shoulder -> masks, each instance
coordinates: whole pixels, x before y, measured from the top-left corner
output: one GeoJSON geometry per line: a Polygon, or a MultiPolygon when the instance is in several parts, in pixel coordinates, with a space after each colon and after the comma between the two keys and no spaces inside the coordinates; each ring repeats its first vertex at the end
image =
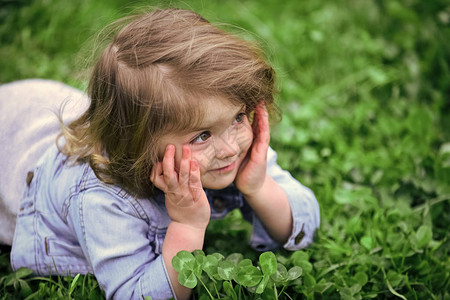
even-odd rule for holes
{"type": "Polygon", "coordinates": [[[101,218],[105,218],[109,215],[120,215],[142,220],[147,223],[158,222],[168,217],[165,208],[163,194],[162,198],[157,194],[148,198],[139,198],[129,193],[124,189],[117,185],[104,183],[96,177],[91,168],[87,164],[85,173],[80,183],[76,197],[80,207],[84,209],[86,214],[92,215],[96,218],[91,212],[96,212],[101,218]]]}
{"type": "Polygon", "coordinates": [[[129,193],[124,189],[117,185],[105,183],[98,178],[88,163],[84,162],[78,163],[68,160],[67,156],[58,151],[57,147],[53,145],[42,158],[36,171],[38,172],[40,193],[46,193],[50,195],[54,206],[62,210],[72,218],[79,220],[83,218],[90,218],[94,221],[99,220],[111,219],[114,215],[133,218],[141,220],[147,223],[155,222],[159,222],[166,219],[167,215],[164,202],[164,196],[157,193],[152,197],[146,198],[139,198],[129,193]]]}
{"type": "Polygon", "coordinates": [[[0,186],[5,202],[13,202],[22,196],[24,184],[27,173],[35,167],[39,159],[55,141],[60,129],[57,114],[62,104],[66,103],[67,116],[64,120],[72,119],[86,108],[88,104],[88,100],[85,94],[78,90],[62,83],[50,80],[34,79],[28,79],[0,85],[0,125],[2,129],[0,133],[0,143],[2,147],[2,154],[0,158],[0,169],[8,171],[0,173],[0,186]]]}
{"type": "Polygon", "coordinates": [[[277,162],[277,153],[274,149],[269,146],[267,154],[267,163],[270,167],[271,164],[276,164],[277,162]]]}

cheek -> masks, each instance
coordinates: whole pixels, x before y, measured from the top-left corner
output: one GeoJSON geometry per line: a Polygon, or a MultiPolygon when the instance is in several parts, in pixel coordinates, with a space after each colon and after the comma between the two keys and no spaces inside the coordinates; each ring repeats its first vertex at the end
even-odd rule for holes
{"type": "Polygon", "coordinates": [[[192,158],[194,160],[199,164],[201,174],[203,174],[211,162],[213,158],[214,154],[214,150],[212,146],[210,146],[200,149],[195,149],[191,148],[192,158]]]}
{"type": "Polygon", "coordinates": [[[244,125],[239,131],[238,136],[238,144],[242,152],[247,152],[251,145],[253,141],[253,132],[250,123],[247,121],[244,125]]]}

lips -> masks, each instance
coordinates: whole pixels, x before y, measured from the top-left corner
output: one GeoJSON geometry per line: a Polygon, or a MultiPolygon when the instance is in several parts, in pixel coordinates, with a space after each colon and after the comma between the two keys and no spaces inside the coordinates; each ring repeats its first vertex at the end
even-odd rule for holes
{"type": "Polygon", "coordinates": [[[211,171],[218,172],[226,172],[230,171],[234,169],[236,165],[236,162],[234,162],[230,164],[220,168],[214,169],[211,171]]]}

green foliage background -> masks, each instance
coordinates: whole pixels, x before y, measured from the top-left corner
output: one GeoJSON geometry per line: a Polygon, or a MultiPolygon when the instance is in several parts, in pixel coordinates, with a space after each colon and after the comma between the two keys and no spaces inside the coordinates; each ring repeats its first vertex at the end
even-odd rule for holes
{"type": "MultiPolygon", "coordinates": [[[[260,41],[277,71],[279,90],[278,102],[283,114],[283,120],[271,128],[271,144],[279,153],[279,163],[303,183],[313,189],[320,203],[322,220],[315,244],[306,250],[293,253],[278,251],[277,260],[294,264],[302,256],[303,273],[298,283],[289,290],[292,298],[356,299],[369,298],[449,299],[450,153],[450,3],[446,0],[354,0],[278,1],[274,0],[184,1],[132,1],[0,0],[0,83],[31,77],[50,78],[81,88],[86,86],[86,58],[90,57],[96,34],[103,26],[139,7],[149,5],[191,8],[215,23],[229,23],[249,30],[245,37],[260,41]]],[[[20,297],[55,297],[95,298],[102,297],[94,278],[84,277],[76,282],[69,278],[45,279],[29,279],[26,272],[18,274],[9,271],[7,252],[0,257],[0,297],[5,300],[20,297]]],[[[242,238],[248,235],[248,228],[236,213],[228,218],[211,224],[207,234],[206,253],[219,252],[225,255],[240,251],[245,257],[254,259],[259,255],[243,245],[242,238]]]]}

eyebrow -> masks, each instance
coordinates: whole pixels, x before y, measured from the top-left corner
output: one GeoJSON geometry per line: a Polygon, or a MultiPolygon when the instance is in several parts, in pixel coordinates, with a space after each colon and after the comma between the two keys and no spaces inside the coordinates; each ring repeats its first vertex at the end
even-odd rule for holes
{"type": "Polygon", "coordinates": [[[205,121],[201,122],[198,126],[190,128],[190,130],[188,130],[192,132],[199,131],[206,131],[214,127],[214,125],[219,124],[217,123],[225,122],[229,119],[231,119],[235,117],[238,114],[243,111],[245,111],[245,105],[243,104],[242,106],[235,110],[233,114],[230,114],[230,117],[227,116],[221,117],[219,119],[207,121],[205,124],[205,121]]]}

